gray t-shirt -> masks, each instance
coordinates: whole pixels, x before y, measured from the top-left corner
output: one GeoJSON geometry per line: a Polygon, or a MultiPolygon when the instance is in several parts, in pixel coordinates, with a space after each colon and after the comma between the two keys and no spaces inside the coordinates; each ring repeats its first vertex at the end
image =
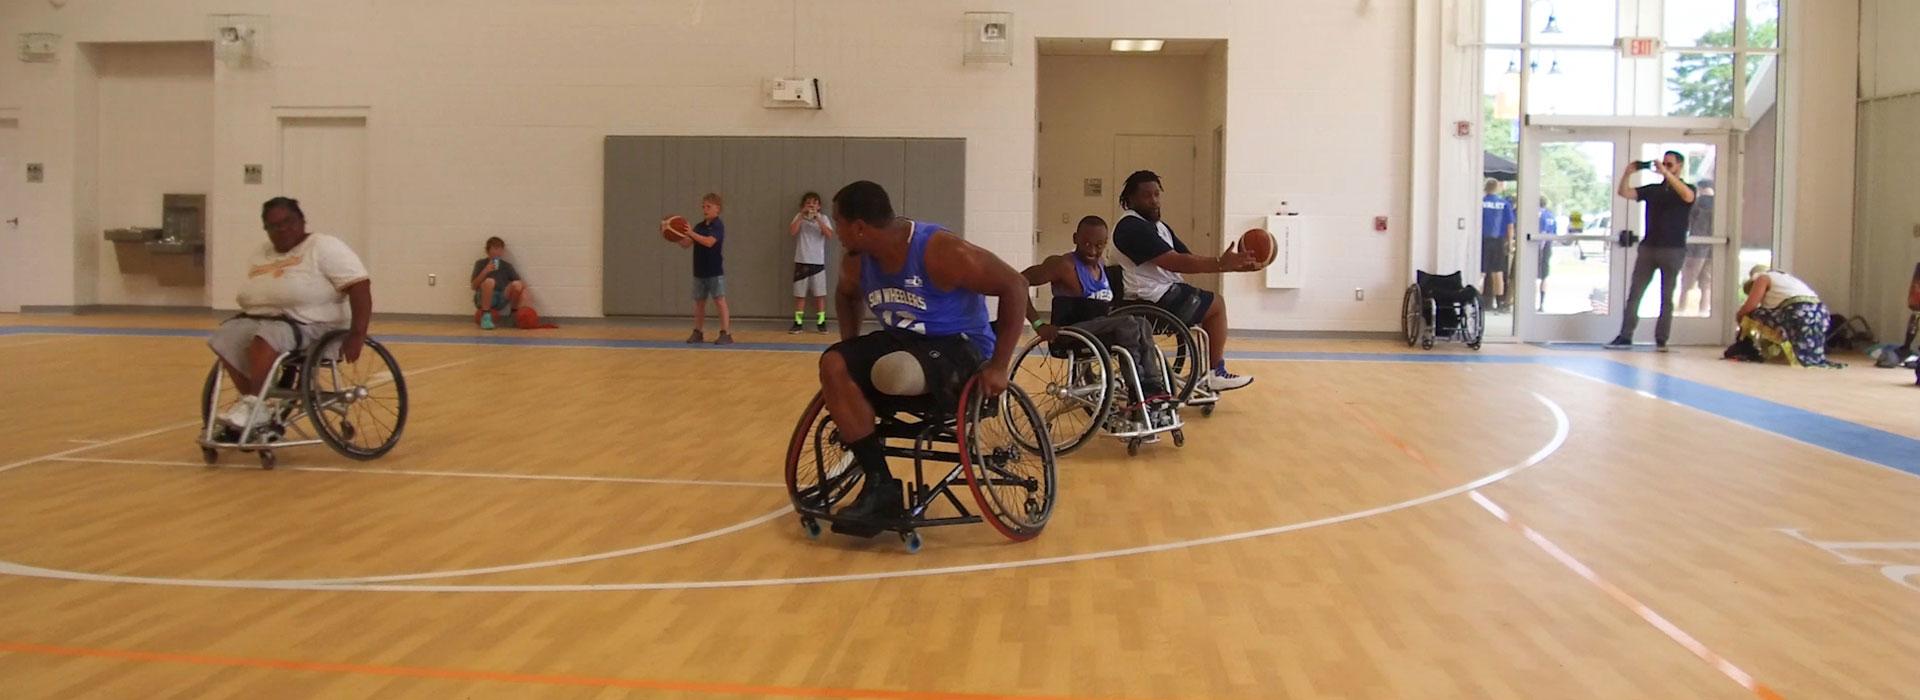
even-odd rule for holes
{"type": "Polygon", "coordinates": [[[796,245],[794,259],[795,263],[822,265],[826,264],[826,238],[818,218],[811,220],[802,218],[799,224],[800,228],[796,238],[796,245]]]}

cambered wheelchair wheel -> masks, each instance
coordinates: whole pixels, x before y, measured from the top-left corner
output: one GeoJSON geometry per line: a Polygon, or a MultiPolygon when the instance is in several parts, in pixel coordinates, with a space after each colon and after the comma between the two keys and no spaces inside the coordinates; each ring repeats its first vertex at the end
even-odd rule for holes
{"type": "MultiPolygon", "coordinates": [[[[862,477],[862,471],[856,467],[854,457],[840,439],[838,431],[825,407],[823,394],[816,392],[799,420],[791,437],[785,465],[785,476],[790,499],[799,513],[830,513],[847,494],[851,493],[862,477]]],[[[820,530],[818,522],[803,516],[802,523],[810,537],[818,537],[820,530]]]]}
{"type": "Polygon", "coordinates": [[[371,460],[386,454],[397,444],[404,430],[408,413],[407,389],[401,370],[389,351],[376,340],[368,338],[357,361],[348,362],[339,356],[348,331],[334,331],[325,335],[308,350],[300,382],[301,397],[310,420],[320,438],[343,456],[358,460],[371,460]]]}
{"type": "MultiPolygon", "coordinates": [[[[1030,340],[1016,359],[1011,372],[1011,383],[1023,389],[1039,411],[1053,443],[1055,456],[1067,455],[1085,443],[1103,425],[1113,401],[1113,377],[1108,353],[1099,341],[1090,334],[1074,328],[1061,328],[1053,341],[1048,342],[1036,337],[1030,340]]],[[[1028,451],[1038,451],[1030,436],[1016,433],[1028,451]]]]}
{"type": "MultiPolygon", "coordinates": [[[[1190,399],[1205,369],[1206,358],[1198,356],[1198,345],[1190,328],[1166,310],[1150,304],[1130,304],[1113,308],[1114,315],[1135,315],[1148,320],[1155,344],[1166,358],[1168,381],[1176,405],[1185,405],[1190,399]]],[[[1142,363],[1149,358],[1137,358],[1142,363]]]]}
{"type": "Polygon", "coordinates": [[[1407,289],[1403,297],[1403,333],[1405,341],[1408,347],[1412,347],[1419,343],[1424,332],[1425,321],[1422,311],[1425,305],[1420,288],[1417,284],[1411,284],[1407,289]]]}
{"type": "Polygon", "coordinates": [[[988,398],[981,394],[977,375],[964,386],[959,399],[963,417],[955,428],[962,469],[984,519],[1009,540],[1022,541],[1036,537],[1050,519],[1057,492],[1055,457],[1040,413],[1023,390],[1014,384],[1000,397],[988,398]],[[1022,446],[1019,434],[1040,435],[1038,451],[1031,451],[1022,446]]]}
{"type": "Polygon", "coordinates": [[[1477,296],[1470,303],[1462,320],[1465,326],[1462,330],[1462,338],[1469,349],[1478,350],[1482,347],[1484,335],[1484,318],[1481,303],[1477,296]]]}

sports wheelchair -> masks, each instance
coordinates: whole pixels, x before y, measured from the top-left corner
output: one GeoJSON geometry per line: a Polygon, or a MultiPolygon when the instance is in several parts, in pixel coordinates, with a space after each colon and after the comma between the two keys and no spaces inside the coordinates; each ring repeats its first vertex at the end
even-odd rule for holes
{"type": "Polygon", "coordinates": [[[1176,447],[1185,445],[1184,423],[1176,410],[1159,410],[1147,404],[1140,377],[1139,362],[1158,362],[1164,376],[1172,377],[1164,355],[1136,359],[1131,352],[1120,346],[1107,347],[1090,332],[1070,326],[1060,328],[1051,342],[1035,336],[1025,344],[1012,367],[1012,383],[1022,387],[1034,400],[1046,422],[1056,456],[1065,455],[1083,445],[1097,430],[1125,441],[1129,456],[1137,455],[1141,445],[1162,433],[1170,433],[1176,447]]]}
{"type": "Polygon", "coordinates": [[[308,347],[280,354],[274,361],[258,397],[268,417],[242,429],[224,425],[217,416],[241,396],[226,385],[224,368],[217,358],[207,376],[201,397],[202,433],[198,441],[206,465],[216,464],[222,449],[256,453],[263,469],[275,468],[278,449],[324,443],[343,456],[357,460],[371,460],[386,454],[397,444],[406,425],[408,411],[406,382],[392,354],[376,340],[367,338],[359,361],[349,363],[339,357],[340,348],[349,332],[337,329],[324,335],[308,347]]]}
{"type": "MultiPolygon", "coordinates": [[[[1210,355],[1210,336],[1203,328],[1186,324],[1171,313],[1150,302],[1136,300],[1114,301],[1111,315],[1135,315],[1145,319],[1166,364],[1166,379],[1177,406],[1199,406],[1203,416],[1212,416],[1221,393],[1209,389],[1202,380],[1207,370],[1207,359],[1210,355]]],[[[1108,265],[1105,270],[1116,299],[1124,299],[1124,273],[1118,265],[1108,265]]]]}
{"type": "Polygon", "coordinates": [[[1461,272],[1437,275],[1417,270],[1416,282],[1408,287],[1403,298],[1403,330],[1407,346],[1419,345],[1424,349],[1432,349],[1437,338],[1463,343],[1472,350],[1480,349],[1484,335],[1482,308],[1477,287],[1462,284],[1461,272]]]}
{"type": "Polygon", "coordinates": [[[820,538],[823,520],[844,535],[867,536],[890,531],[898,534],[909,552],[919,552],[923,542],[918,528],[986,522],[1010,541],[1024,541],[1037,537],[1050,519],[1057,495],[1055,455],[1045,422],[1026,393],[1015,385],[993,399],[982,395],[978,375],[965,382],[956,403],[943,405],[932,397],[917,358],[904,351],[884,355],[873,367],[873,383],[883,396],[871,397],[887,458],[912,460],[913,476],[906,480],[905,514],[896,519],[877,521],[843,518],[835,511],[864,477],[826,408],[823,394],[815,392],[791,435],[784,472],[790,498],[808,539],[820,538]],[[977,514],[954,492],[963,484],[971,493],[977,514]],[[934,515],[934,506],[945,502],[953,513],[934,515]]]}

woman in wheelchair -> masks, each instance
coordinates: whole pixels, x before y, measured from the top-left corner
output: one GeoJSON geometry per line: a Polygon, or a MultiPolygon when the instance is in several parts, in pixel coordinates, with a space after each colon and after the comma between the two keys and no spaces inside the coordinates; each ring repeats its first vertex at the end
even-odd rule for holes
{"type": "Polygon", "coordinates": [[[250,256],[247,280],[241,286],[237,301],[243,313],[222,323],[212,334],[208,342],[242,397],[219,417],[228,427],[243,431],[267,419],[274,410],[257,399],[277,359],[334,330],[348,329],[338,353],[347,362],[357,361],[365,342],[372,309],[369,275],[360,258],[340,238],[307,232],[298,200],[278,196],[262,204],[262,221],[268,240],[250,256]]]}
{"type": "Polygon", "coordinates": [[[841,442],[849,448],[866,484],[859,495],[836,515],[847,520],[883,522],[900,518],[905,512],[901,481],[893,477],[886,460],[885,436],[877,432],[874,399],[886,397],[875,388],[874,367],[884,357],[903,350],[919,360],[932,406],[953,407],[968,378],[977,376],[977,389],[991,398],[1006,390],[1012,357],[1019,344],[1026,303],[1026,284],[1014,269],[990,253],[933,224],[896,218],[887,193],[876,183],[861,181],[847,185],[832,198],[833,218],[849,256],[834,296],[842,339],[822,354],[819,366],[822,397],[841,442]],[[870,307],[885,329],[859,336],[864,313],[870,307]],[[998,322],[989,325],[985,297],[998,296],[998,322]]]}

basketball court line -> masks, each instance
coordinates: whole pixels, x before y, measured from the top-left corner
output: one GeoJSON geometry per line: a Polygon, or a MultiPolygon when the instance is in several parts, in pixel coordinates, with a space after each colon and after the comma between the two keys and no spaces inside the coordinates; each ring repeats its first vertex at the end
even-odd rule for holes
{"type": "MultiPolygon", "coordinates": [[[[1781,700],[1779,695],[1744,671],[1709,648],[1647,605],[1615,585],[1483,494],[1476,488],[1466,493],[1479,506],[1542,550],[1552,558],[1691,653],[1763,700],[1781,700]]],[[[1393,433],[1383,428],[1349,404],[1344,404],[1351,416],[1382,440],[1395,447],[1415,463],[1432,473],[1440,473],[1440,468],[1423,454],[1393,433]]]]}
{"type": "MultiPolygon", "coordinates": [[[[1149,545],[1024,560],[878,572],[767,579],[590,584],[404,584],[371,582],[370,578],[336,579],[332,582],[279,580],[257,581],[189,579],[101,574],[37,567],[0,560],[0,574],[79,581],[234,589],[462,593],[592,592],[725,589],[851,582],[995,571],[1109,559],[1240,541],[1338,524],[1396,512],[1459,495],[1506,478],[1542,463],[1563,445],[1571,432],[1570,419],[1560,406],[1542,394],[1531,394],[1554,419],[1554,433],[1547,443],[1519,463],[1452,488],[1364,510],[1297,523],[1149,545]]],[[[732,532],[791,513],[790,507],[783,507],[766,516],[726,529],[732,532]]],[[[573,562],[612,558],[638,552],[625,550],[554,561],[573,562]]],[[[536,562],[511,566],[518,570],[556,566],[555,562],[536,562]]],[[[451,577],[443,573],[398,575],[410,579],[451,577]]]]}
{"type": "MultiPolygon", "coordinates": [[[[1555,367],[1614,386],[1651,393],[1654,397],[1853,458],[1920,477],[1920,440],[1818,413],[1599,357],[1595,351],[1572,349],[1567,356],[1543,355],[1497,355],[1450,353],[1408,353],[1229,351],[1228,359],[1248,361],[1541,365],[1555,367]]],[[[540,338],[505,336],[474,337],[421,335],[379,336],[390,344],[425,344],[482,346],[681,350],[726,352],[736,350],[819,353],[824,345],[793,343],[739,343],[722,349],[661,340],[540,338]]],[[[39,326],[0,327],[0,336],[26,334],[99,335],[143,337],[206,337],[207,331],[194,329],[39,326]]]]}
{"type": "Polygon", "coordinates": [[[1086,700],[1063,696],[1025,695],[768,685],[489,671],[465,669],[323,662],[49,645],[0,640],[0,652],[45,657],[82,658],[232,668],[501,683],[532,685],[682,692],[709,695],[818,698],[847,698],[859,700],[1086,700]]]}
{"type": "MultiPolygon", "coordinates": [[[[611,483],[779,489],[786,488],[783,482],[726,481],[609,476],[501,473],[370,468],[280,466],[275,470],[283,471],[460,478],[510,480],[611,483]]],[[[136,466],[156,466],[231,469],[260,471],[259,467],[251,465],[207,465],[202,462],[68,457],[59,457],[42,461],[136,466]]]]}

